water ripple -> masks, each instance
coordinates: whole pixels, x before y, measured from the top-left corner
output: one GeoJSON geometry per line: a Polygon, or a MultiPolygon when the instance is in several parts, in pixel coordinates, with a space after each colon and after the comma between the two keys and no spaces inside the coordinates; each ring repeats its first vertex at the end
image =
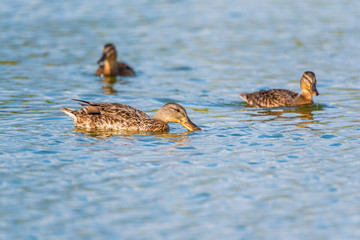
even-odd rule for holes
{"type": "Polygon", "coordinates": [[[0,108],[0,216],[0,238],[9,239],[152,239],[358,239],[360,235],[358,211],[360,182],[357,176],[359,171],[359,92],[358,41],[360,37],[358,29],[359,2],[323,1],[307,1],[287,2],[274,0],[266,2],[182,1],[140,1],[122,2],[115,1],[55,2],[30,1],[25,4],[15,1],[5,1],[0,9],[0,14],[6,21],[0,22],[1,33],[0,88],[1,93],[0,108]],[[190,117],[203,131],[189,133],[177,124],[171,124],[170,133],[154,134],[130,134],[107,131],[91,131],[78,128],[59,109],[65,106],[79,108],[72,98],[103,102],[118,102],[139,108],[151,116],[165,103],[174,101],[184,105],[190,117]],[[316,72],[320,96],[314,97],[315,105],[296,107],[266,108],[250,108],[238,95],[243,91],[254,91],[266,88],[285,88],[299,92],[299,78],[306,69],[316,72]],[[135,78],[105,78],[93,76],[104,42],[115,42],[120,59],[134,67],[139,75],[135,78]]]}

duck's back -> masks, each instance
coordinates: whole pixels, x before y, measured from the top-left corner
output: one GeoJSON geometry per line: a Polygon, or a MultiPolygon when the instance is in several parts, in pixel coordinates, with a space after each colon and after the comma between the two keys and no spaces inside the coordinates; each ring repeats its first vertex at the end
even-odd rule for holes
{"type": "Polygon", "coordinates": [[[133,68],[129,66],[129,65],[123,62],[118,62],[118,75],[121,76],[136,76],[136,74],[133,68]]]}
{"type": "Polygon", "coordinates": [[[241,93],[240,96],[250,105],[254,107],[273,107],[286,106],[291,105],[291,103],[298,95],[299,94],[292,91],[284,89],[272,89],[270,90],[262,90],[257,92],[251,93],[241,93]]]}
{"type": "Polygon", "coordinates": [[[75,125],[81,127],[96,129],[106,129],[126,131],[139,131],[143,132],[152,131],[168,131],[168,125],[164,123],[152,119],[145,113],[137,109],[130,106],[116,103],[98,103],[81,101],[84,109],[78,110],[73,110],[66,108],[62,108],[61,110],[68,114],[72,118],[75,125]]]}

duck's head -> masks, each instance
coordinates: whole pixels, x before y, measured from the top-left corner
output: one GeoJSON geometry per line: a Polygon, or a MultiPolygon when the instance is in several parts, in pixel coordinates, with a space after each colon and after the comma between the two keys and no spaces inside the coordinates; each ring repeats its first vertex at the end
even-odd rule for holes
{"type": "Polygon", "coordinates": [[[310,71],[306,71],[303,75],[300,82],[301,87],[302,91],[308,91],[313,95],[319,96],[319,93],[316,87],[316,78],[314,73],[310,71]]]}
{"type": "Polygon", "coordinates": [[[101,57],[97,62],[98,64],[106,60],[113,62],[116,62],[117,54],[117,53],[116,49],[114,45],[110,43],[104,45],[103,53],[101,57]]]}
{"type": "Polygon", "coordinates": [[[155,113],[153,119],[159,120],[163,122],[170,123],[178,123],[182,125],[190,131],[198,130],[202,130],[192,122],[188,116],[185,109],[180,105],[176,103],[169,103],[165,105],[155,113]]]}

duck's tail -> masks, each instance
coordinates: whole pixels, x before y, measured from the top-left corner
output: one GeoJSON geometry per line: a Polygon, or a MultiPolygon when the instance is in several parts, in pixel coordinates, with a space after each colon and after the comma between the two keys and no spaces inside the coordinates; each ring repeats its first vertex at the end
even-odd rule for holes
{"type": "Polygon", "coordinates": [[[92,105],[92,103],[87,101],[76,99],[72,99],[70,100],[81,102],[79,104],[83,106],[90,105],[92,105]]]}
{"type": "Polygon", "coordinates": [[[71,117],[73,120],[74,121],[76,120],[76,116],[75,114],[76,110],[71,109],[63,107],[64,108],[59,109],[71,117]]]}
{"type": "Polygon", "coordinates": [[[243,93],[240,93],[240,97],[244,100],[247,101],[247,94],[245,92],[241,92],[243,93]]]}

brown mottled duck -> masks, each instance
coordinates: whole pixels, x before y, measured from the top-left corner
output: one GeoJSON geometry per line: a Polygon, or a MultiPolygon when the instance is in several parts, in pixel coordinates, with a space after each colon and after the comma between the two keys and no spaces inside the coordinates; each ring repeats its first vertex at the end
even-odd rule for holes
{"type": "Polygon", "coordinates": [[[104,65],[98,66],[100,67],[96,70],[95,75],[116,76],[136,76],[136,74],[132,67],[123,62],[117,62],[117,53],[116,49],[114,45],[110,43],[106,44],[105,45],[103,51],[102,57],[99,59],[97,63],[99,64],[104,61],[104,65]]]}
{"type": "Polygon", "coordinates": [[[164,132],[169,130],[169,126],[168,123],[178,123],[182,125],[190,131],[202,130],[192,122],[188,116],[185,109],[180,104],[174,103],[167,103],[155,113],[152,120],[146,113],[127,105],[116,103],[103,103],[87,102],[87,101],[72,99],[79,102],[84,107],[80,110],[74,110],[67,108],[61,108],[60,110],[64,112],[70,116],[74,122],[75,126],[93,129],[99,129],[121,131],[144,132],[164,132]]]}
{"type": "Polygon", "coordinates": [[[310,71],[306,71],[303,75],[300,81],[301,93],[299,94],[290,90],[282,89],[278,89],[262,90],[257,92],[251,93],[246,93],[244,92],[239,95],[251,106],[254,107],[269,107],[292,106],[296,106],[300,105],[313,104],[313,99],[312,95],[319,95],[316,86],[316,78],[314,73],[310,71]]]}

